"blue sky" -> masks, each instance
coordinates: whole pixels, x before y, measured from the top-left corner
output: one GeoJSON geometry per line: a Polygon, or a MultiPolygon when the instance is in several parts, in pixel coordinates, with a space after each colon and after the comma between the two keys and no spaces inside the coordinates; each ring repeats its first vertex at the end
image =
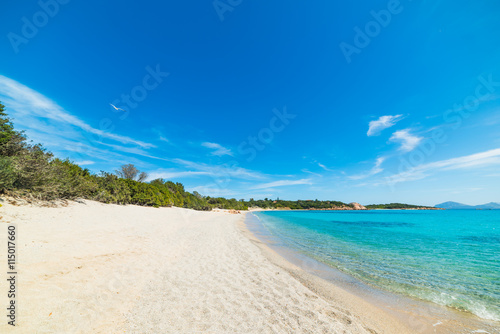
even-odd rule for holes
{"type": "Polygon", "coordinates": [[[243,198],[329,199],[364,203],[402,202],[431,205],[450,200],[475,204],[500,200],[500,20],[500,4],[496,1],[355,1],[351,3],[326,1],[303,2],[230,0],[190,2],[174,1],[40,1],[2,3],[0,70],[0,101],[7,106],[17,128],[25,130],[32,140],[42,143],[59,157],[67,157],[95,172],[112,171],[125,163],[133,163],[152,178],[161,177],[186,184],[186,189],[207,195],[243,198]]]}

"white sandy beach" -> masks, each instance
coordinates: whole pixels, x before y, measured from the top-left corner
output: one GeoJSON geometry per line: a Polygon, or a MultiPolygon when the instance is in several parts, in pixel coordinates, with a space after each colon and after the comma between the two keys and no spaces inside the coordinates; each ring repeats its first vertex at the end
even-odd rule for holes
{"type": "MultiPolygon", "coordinates": [[[[300,269],[272,254],[246,231],[243,224],[244,215],[221,212],[199,212],[177,208],[151,208],[132,206],[107,205],[90,201],[80,203],[72,202],[67,207],[49,208],[30,206],[16,206],[3,201],[1,209],[0,242],[2,267],[6,268],[6,237],[7,223],[16,223],[18,236],[18,315],[16,328],[7,325],[5,318],[0,325],[1,333],[250,333],[411,333],[416,332],[386,312],[357,298],[326,282],[316,284],[330,290],[330,297],[326,297],[301,278],[300,269]]],[[[7,306],[7,282],[2,278],[0,286],[0,303],[7,306]]]]}

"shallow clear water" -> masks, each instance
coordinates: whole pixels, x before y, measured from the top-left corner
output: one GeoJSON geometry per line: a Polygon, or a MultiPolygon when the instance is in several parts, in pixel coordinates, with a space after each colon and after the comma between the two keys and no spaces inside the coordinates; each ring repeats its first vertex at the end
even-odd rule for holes
{"type": "Polygon", "coordinates": [[[256,214],[267,229],[289,247],[350,274],[372,285],[394,292],[472,312],[482,318],[500,321],[500,210],[483,211],[467,210],[420,211],[396,210],[372,210],[368,211],[284,211],[260,212],[256,214]]]}

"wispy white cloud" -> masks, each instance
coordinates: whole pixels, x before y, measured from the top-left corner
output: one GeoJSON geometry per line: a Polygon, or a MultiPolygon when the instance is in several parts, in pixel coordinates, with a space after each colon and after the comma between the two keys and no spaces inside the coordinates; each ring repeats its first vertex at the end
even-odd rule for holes
{"type": "Polygon", "coordinates": [[[27,136],[31,139],[34,138],[30,135],[35,132],[36,136],[35,143],[43,143],[44,147],[48,147],[51,148],[52,153],[61,158],[69,158],[78,161],[90,161],[90,159],[97,159],[102,161],[122,164],[131,163],[138,163],[139,161],[133,158],[128,157],[117,152],[102,148],[100,145],[92,145],[91,142],[84,137],[73,137],[74,134],[67,135],[67,131],[63,127],[59,128],[48,126],[38,122],[37,119],[33,119],[33,121],[30,125],[30,130],[27,136]],[[41,131],[32,131],[31,128],[41,131]],[[50,130],[53,129],[52,133],[46,131],[50,130]]]}
{"type": "Polygon", "coordinates": [[[137,155],[153,159],[158,160],[169,162],[173,162],[174,160],[175,159],[164,158],[155,156],[140,148],[134,147],[128,147],[119,145],[109,144],[101,142],[97,143],[104,146],[110,147],[117,151],[124,153],[128,153],[137,155]]]}
{"type": "Polygon", "coordinates": [[[326,171],[334,172],[332,171],[335,171],[331,169],[326,166],[325,165],[318,162],[319,163],[317,163],[319,167],[320,167],[326,171]]]}
{"type": "Polygon", "coordinates": [[[380,173],[384,170],[381,166],[382,164],[386,159],[385,157],[380,157],[376,159],[376,160],[373,168],[369,171],[368,172],[356,175],[349,176],[349,179],[354,180],[361,180],[380,173]]]}
{"type": "Polygon", "coordinates": [[[79,161],[73,162],[76,164],[82,166],[91,165],[95,163],[94,161],[86,160],[84,161],[79,161]]]}
{"type": "Polygon", "coordinates": [[[410,129],[403,129],[405,130],[401,130],[394,132],[389,140],[395,142],[400,143],[400,150],[405,152],[409,152],[411,151],[418,146],[423,139],[422,137],[417,136],[410,133],[410,129]]]}
{"type": "Polygon", "coordinates": [[[307,169],[301,169],[302,172],[314,175],[319,177],[323,177],[324,176],[318,173],[312,172],[307,169]]]}
{"type": "Polygon", "coordinates": [[[214,178],[222,180],[230,180],[231,178],[244,179],[262,179],[266,177],[264,174],[237,166],[236,164],[211,165],[203,163],[199,163],[176,158],[177,159],[172,159],[172,161],[185,167],[195,171],[204,172],[214,178]]]}
{"type": "Polygon", "coordinates": [[[470,155],[419,165],[408,170],[386,177],[384,182],[375,184],[377,185],[386,184],[396,184],[401,182],[417,180],[425,178],[432,174],[442,171],[457,170],[457,169],[476,168],[496,165],[500,165],[500,148],[491,150],[470,155]]]}
{"type": "MultiPolygon", "coordinates": [[[[33,128],[32,123],[34,119],[42,119],[51,126],[58,128],[61,124],[74,127],[101,138],[105,138],[125,144],[132,144],[140,146],[144,148],[152,148],[154,145],[128,137],[104,131],[91,126],[69,112],[50,99],[30,88],[16,81],[2,75],[0,75],[0,98],[9,109],[10,114],[15,118],[16,124],[25,127],[33,128]]],[[[73,131],[73,133],[76,137],[78,134],[73,131]]],[[[55,135],[58,133],[51,132],[55,135]]]]}
{"type": "Polygon", "coordinates": [[[190,192],[196,191],[205,196],[218,197],[228,197],[238,195],[239,193],[235,191],[223,188],[217,187],[216,183],[210,185],[204,186],[200,186],[189,188],[190,192]]]}
{"type": "Polygon", "coordinates": [[[157,128],[152,128],[151,131],[157,135],[159,140],[161,141],[172,145],[171,141],[164,135],[163,131],[157,128]]]}
{"type": "Polygon", "coordinates": [[[385,129],[393,126],[399,121],[403,118],[403,115],[387,115],[385,116],[381,116],[379,119],[372,121],[369,122],[369,128],[367,132],[367,136],[374,136],[378,135],[385,129]]]}
{"type": "Polygon", "coordinates": [[[288,186],[299,185],[308,184],[312,184],[311,180],[309,179],[301,179],[299,180],[281,180],[260,184],[252,187],[251,189],[264,189],[277,187],[288,186]]]}
{"type": "Polygon", "coordinates": [[[222,146],[222,145],[215,143],[207,142],[202,143],[202,146],[211,149],[215,150],[211,152],[211,154],[217,156],[221,156],[226,155],[233,156],[233,154],[231,150],[222,146]]]}
{"type": "Polygon", "coordinates": [[[148,173],[148,181],[149,181],[160,178],[168,180],[181,178],[194,177],[208,175],[210,174],[208,172],[200,171],[181,171],[171,168],[173,169],[159,169],[152,171],[148,173]]]}

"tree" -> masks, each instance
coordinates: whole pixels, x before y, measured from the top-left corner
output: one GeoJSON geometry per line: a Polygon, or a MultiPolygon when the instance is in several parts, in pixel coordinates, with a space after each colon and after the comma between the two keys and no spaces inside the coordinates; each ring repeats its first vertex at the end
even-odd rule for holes
{"type": "Polygon", "coordinates": [[[125,164],[127,165],[122,165],[119,170],[115,170],[118,177],[130,180],[135,180],[139,182],[143,182],[148,176],[148,174],[144,172],[140,172],[133,164],[125,164]]]}
{"type": "Polygon", "coordinates": [[[15,131],[13,126],[10,120],[5,112],[5,106],[0,103],[0,145],[2,145],[8,142],[10,137],[11,136],[12,136],[15,131]]]}
{"type": "Polygon", "coordinates": [[[145,181],[145,180],[148,176],[148,174],[144,172],[141,172],[138,177],[137,180],[138,182],[142,182],[145,181]]]}
{"type": "Polygon", "coordinates": [[[5,111],[5,106],[0,103],[0,156],[13,156],[19,154],[23,149],[26,146],[24,134],[15,130],[13,125],[10,119],[5,111]]]}

